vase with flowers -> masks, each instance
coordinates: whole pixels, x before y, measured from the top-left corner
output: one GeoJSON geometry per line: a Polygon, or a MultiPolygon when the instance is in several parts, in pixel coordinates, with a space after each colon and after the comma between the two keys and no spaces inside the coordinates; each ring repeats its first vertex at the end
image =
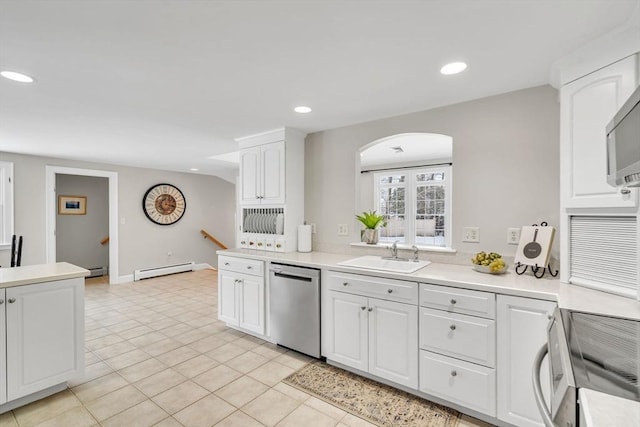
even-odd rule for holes
{"type": "Polygon", "coordinates": [[[355,217],[363,224],[365,228],[361,232],[361,241],[370,244],[377,244],[379,239],[379,228],[386,226],[386,222],[384,216],[376,213],[377,212],[373,210],[368,212],[367,211],[361,212],[363,213],[355,217]]]}

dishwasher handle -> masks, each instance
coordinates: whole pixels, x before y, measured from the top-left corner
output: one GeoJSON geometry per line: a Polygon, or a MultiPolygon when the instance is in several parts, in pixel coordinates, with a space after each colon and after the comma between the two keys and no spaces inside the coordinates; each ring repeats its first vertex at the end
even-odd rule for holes
{"type": "Polygon", "coordinates": [[[554,423],[550,412],[546,404],[542,390],[540,380],[541,366],[544,358],[548,353],[548,345],[545,343],[536,354],[533,365],[532,373],[532,377],[535,399],[545,427],[558,427],[554,423]]]}
{"type": "Polygon", "coordinates": [[[272,270],[275,277],[280,277],[295,280],[308,282],[312,282],[313,278],[306,276],[302,276],[285,272],[277,271],[272,270]]]}

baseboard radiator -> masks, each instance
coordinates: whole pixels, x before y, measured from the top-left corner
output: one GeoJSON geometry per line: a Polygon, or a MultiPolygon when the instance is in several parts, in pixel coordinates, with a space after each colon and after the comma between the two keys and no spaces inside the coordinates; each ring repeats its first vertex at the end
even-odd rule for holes
{"type": "Polygon", "coordinates": [[[179,273],[194,270],[195,262],[192,261],[184,263],[172,265],[157,267],[144,269],[134,270],[134,281],[149,278],[171,274],[179,273]]]}

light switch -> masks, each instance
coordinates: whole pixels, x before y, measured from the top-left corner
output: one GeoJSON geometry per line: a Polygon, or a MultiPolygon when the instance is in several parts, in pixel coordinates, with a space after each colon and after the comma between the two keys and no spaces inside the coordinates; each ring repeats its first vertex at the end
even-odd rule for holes
{"type": "Polygon", "coordinates": [[[469,242],[478,243],[479,241],[479,227],[464,227],[463,230],[463,242],[469,242]]]}

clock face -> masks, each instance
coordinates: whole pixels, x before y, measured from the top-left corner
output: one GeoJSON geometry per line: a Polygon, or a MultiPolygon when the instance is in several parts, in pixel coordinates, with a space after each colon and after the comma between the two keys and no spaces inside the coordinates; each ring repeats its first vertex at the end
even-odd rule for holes
{"type": "Polygon", "coordinates": [[[143,198],[142,202],[145,215],[153,222],[160,225],[167,225],[174,224],[182,218],[186,209],[186,201],[182,192],[176,187],[169,184],[163,183],[155,185],[148,189],[143,198]]]}

